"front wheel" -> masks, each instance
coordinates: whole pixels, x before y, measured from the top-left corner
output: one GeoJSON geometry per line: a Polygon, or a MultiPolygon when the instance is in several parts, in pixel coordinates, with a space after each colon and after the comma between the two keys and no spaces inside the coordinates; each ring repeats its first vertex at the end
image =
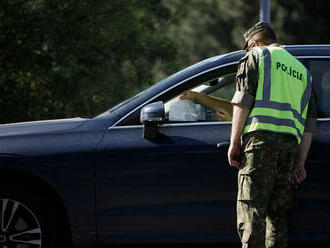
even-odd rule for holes
{"type": "Polygon", "coordinates": [[[52,209],[49,205],[49,201],[40,197],[33,197],[21,196],[13,194],[6,194],[0,197],[0,248],[53,248],[56,240],[57,230],[54,214],[51,210],[52,209]]]}

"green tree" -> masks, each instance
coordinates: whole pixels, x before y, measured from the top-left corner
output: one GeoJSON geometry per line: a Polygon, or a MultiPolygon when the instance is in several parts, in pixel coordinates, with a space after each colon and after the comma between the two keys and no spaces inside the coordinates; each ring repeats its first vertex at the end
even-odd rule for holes
{"type": "MultiPolygon", "coordinates": [[[[0,122],[6,122],[87,115],[95,115],[178,70],[206,58],[240,49],[244,43],[242,34],[259,19],[259,0],[114,0],[108,1],[94,0],[3,0],[0,3],[0,99],[1,109],[0,122]]],[[[327,36],[329,29],[327,18],[330,14],[330,1],[272,0],[272,23],[282,44],[328,43],[327,36]]]]}
{"type": "Polygon", "coordinates": [[[174,40],[167,33],[167,26],[175,20],[173,13],[163,5],[162,1],[150,0],[114,0],[110,1],[92,0],[1,0],[0,5],[0,97],[1,109],[0,122],[8,122],[50,118],[68,117],[79,115],[94,115],[103,111],[107,108],[153,83],[155,70],[152,69],[157,65],[157,72],[167,74],[175,71],[176,47],[174,40]]]}
{"type": "Polygon", "coordinates": [[[309,0],[302,1],[296,0],[287,1],[283,0],[272,0],[272,22],[280,40],[285,44],[329,44],[329,40],[327,34],[329,34],[330,30],[328,23],[328,17],[330,14],[330,1],[322,0],[317,1],[309,0]]]}
{"type": "MultiPolygon", "coordinates": [[[[182,50],[187,54],[180,57],[182,64],[188,65],[209,57],[241,49],[244,45],[243,34],[248,28],[259,20],[259,10],[260,0],[196,0],[190,1],[172,0],[168,0],[167,4],[176,9],[181,15],[181,19],[179,25],[172,26],[171,32],[176,36],[182,50]]],[[[298,0],[271,0],[271,14],[272,24],[282,44],[298,44],[329,43],[327,34],[329,33],[328,17],[330,14],[330,1],[322,0],[317,1],[311,0],[300,1],[298,0]]]]}
{"type": "Polygon", "coordinates": [[[255,0],[196,0],[184,2],[180,0],[168,0],[168,4],[174,6],[181,15],[180,25],[172,26],[171,31],[177,38],[181,48],[186,51],[186,56],[179,56],[184,60],[180,62],[187,65],[217,55],[240,49],[243,46],[242,35],[246,28],[253,24],[258,20],[259,2],[255,0]]]}

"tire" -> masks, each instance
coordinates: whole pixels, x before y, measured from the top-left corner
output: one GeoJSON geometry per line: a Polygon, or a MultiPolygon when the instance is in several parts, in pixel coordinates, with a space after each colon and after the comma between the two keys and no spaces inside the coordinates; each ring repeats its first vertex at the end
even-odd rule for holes
{"type": "Polygon", "coordinates": [[[4,193],[3,189],[12,188],[7,186],[8,187],[1,189],[0,196],[0,248],[55,248],[59,233],[56,218],[55,206],[51,203],[52,201],[41,195],[35,194],[36,190],[28,189],[24,189],[24,194],[17,190],[12,190],[9,192],[4,193]]]}

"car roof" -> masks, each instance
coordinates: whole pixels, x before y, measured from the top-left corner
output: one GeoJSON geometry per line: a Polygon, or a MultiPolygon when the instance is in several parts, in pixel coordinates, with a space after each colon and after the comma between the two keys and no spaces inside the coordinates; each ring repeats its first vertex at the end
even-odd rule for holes
{"type": "Polygon", "coordinates": [[[313,45],[283,45],[283,47],[293,55],[296,56],[322,56],[320,57],[326,56],[330,56],[330,45],[328,44],[323,44],[317,45],[311,44],[313,45]]]}

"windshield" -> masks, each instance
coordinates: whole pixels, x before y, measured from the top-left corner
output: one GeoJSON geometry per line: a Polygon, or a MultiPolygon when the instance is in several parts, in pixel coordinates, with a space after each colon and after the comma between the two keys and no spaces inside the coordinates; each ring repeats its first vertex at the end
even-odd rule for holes
{"type": "Polygon", "coordinates": [[[133,96],[128,99],[127,99],[111,108],[105,112],[97,116],[98,117],[104,117],[120,109],[121,108],[126,106],[133,101],[140,97],[142,97],[151,91],[155,88],[164,83],[168,81],[169,78],[167,78],[162,80],[150,87],[146,89],[141,92],[140,92],[133,96]]]}

